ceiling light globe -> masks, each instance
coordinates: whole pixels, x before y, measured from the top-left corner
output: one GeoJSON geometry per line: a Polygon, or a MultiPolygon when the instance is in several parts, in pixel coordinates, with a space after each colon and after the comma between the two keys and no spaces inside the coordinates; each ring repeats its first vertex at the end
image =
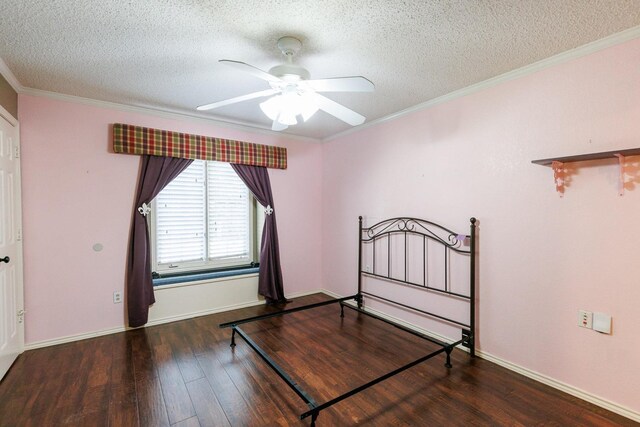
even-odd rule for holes
{"type": "Polygon", "coordinates": [[[260,107],[263,112],[266,116],[272,120],[276,120],[280,114],[282,109],[283,99],[282,95],[277,95],[261,103],[260,102],[260,107]]]}

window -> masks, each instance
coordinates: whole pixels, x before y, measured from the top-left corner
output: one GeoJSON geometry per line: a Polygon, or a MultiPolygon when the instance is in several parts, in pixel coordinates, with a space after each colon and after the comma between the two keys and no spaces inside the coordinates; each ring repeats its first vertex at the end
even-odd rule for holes
{"type": "Polygon", "coordinates": [[[256,202],[248,189],[228,163],[196,160],[160,192],[154,200],[151,227],[151,238],[153,246],[153,270],[159,274],[180,273],[211,270],[236,266],[246,266],[257,260],[256,246],[256,202]]]}

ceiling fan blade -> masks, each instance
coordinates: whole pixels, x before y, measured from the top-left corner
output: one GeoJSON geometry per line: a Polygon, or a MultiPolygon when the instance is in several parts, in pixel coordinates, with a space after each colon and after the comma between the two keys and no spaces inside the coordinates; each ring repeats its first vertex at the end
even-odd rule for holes
{"type": "Polygon", "coordinates": [[[272,130],[275,131],[280,131],[284,130],[288,128],[288,125],[284,124],[281,123],[276,120],[274,120],[272,126],[272,130]]]}
{"type": "Polygon", "coordinates": [[[238,70],[254,75],[254,76],[269,82],[281,82],[281,79],[253,66],[250,65],[243,62],[230,60],[219,60],[219,62],[232,67],[238,70]]]}
{"type": "Polygon", "coordinates": [[[376,89],[373,83],[367,79],[361,76],[355,76],[351,77],[345,77],[324,79],[312,80],[307,80],[304,82],[317,92],[372,92],[376,89]]]}
{"type": "Polygon", "coordinates": [[[314,93],[313,95],[320,109],[337,118],[353,126],[361,125],[366,119],[365,117],[354,111],[320,94],[314,93]]]}
{"type": "Polygon", "coordinates": [[[241,96],[232,98],[225,100],[203,105],[197,107],[197,110],[202,111],[209,110],[236,103],[252,99],[269,96],[274,94],[279,93],[279,90],[273,89],[267,89],[267,90],[256,92],[241,96]]]}

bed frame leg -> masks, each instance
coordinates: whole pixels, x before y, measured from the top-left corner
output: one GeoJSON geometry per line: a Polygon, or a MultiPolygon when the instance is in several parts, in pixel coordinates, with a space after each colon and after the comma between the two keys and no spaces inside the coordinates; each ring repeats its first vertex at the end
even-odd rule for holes
{"type": "Polygon", "coordinates": [[[446,358],[445,367],[448,368],[452,368],[452,366],[450,356],[452,349],[450,346],[446,348],[446,358]]]}
{"type": "Polygon", "coordinates": [[[315,427],[316,424],[315,424],[319,414],[320,413],[316,412],[311,415],[311,422],[310,426],[313,427],[315,427]]]}
{"type": "Polygon", "coordinates": [[[232,347],[232,348],[236,346],[235,341],[235,336],[236,332],[235,328],[232,330],[232,334],[230,347],[232,347]]]}
{"type": "Polygon", "coordinates": [[[340,317],[343,318],[344,318],[344,306],[341,302],[340,306],[341,310],[340,317]]]}

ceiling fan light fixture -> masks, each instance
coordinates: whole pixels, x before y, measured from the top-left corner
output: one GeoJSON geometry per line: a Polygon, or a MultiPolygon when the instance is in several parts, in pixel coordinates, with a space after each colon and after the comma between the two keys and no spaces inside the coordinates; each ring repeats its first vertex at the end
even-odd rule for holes
{"type": "Polygon", "coordinates": [[[297,116],[301,114],[303,121],[306,121],[318,111],[318,107],[312,94],[308,93],[299,94],[293,91],[289,91],[280,95],[276,95],[261,103],[260,107],[264,114],[270,119],[289,126],[294,125],[298,123],[297,116]]]}
{"type": "Polygon", "coordinates": [[[278,122],[287,126],[296,125],[298,122],[296,118],[296,115],[289,111],[283,110],[279,115],[277,119],[278,122]]]}
{"type": "Polygon", "coordinates": [[[272,120],[276,120],[280,114],[282,107],[282,95],[278,95],[272,97],[265,101],[259,104],[262,111],[268,118],[272,120]]]}
{"type": "Polygon", "coordinates": [[[262,111],[272,122],[272,130],[280,131],[299,123],[298,115],[306,123],[318,110],[322,110],[332,116],[352,126],[356,126],[365,122],[365,117],[337,102],[320,94],[320,92],[374,92],[374,86],[372,82],[361,76],[337,77],[324,79],[310,80],[310,72],[302,67],[293,63],[293,57],[302,47],[301,41],[293,37],[286,36],[279,39],[277,44],[286,59],[285,63],[273,67],[267,72],[242,62],[231,60],[221,59],[219,62],[268,82],[270,89],[211,103],[197,107],[198,110],[208,110],[258,98],[271,97],[259,104],[262,111]]]}

